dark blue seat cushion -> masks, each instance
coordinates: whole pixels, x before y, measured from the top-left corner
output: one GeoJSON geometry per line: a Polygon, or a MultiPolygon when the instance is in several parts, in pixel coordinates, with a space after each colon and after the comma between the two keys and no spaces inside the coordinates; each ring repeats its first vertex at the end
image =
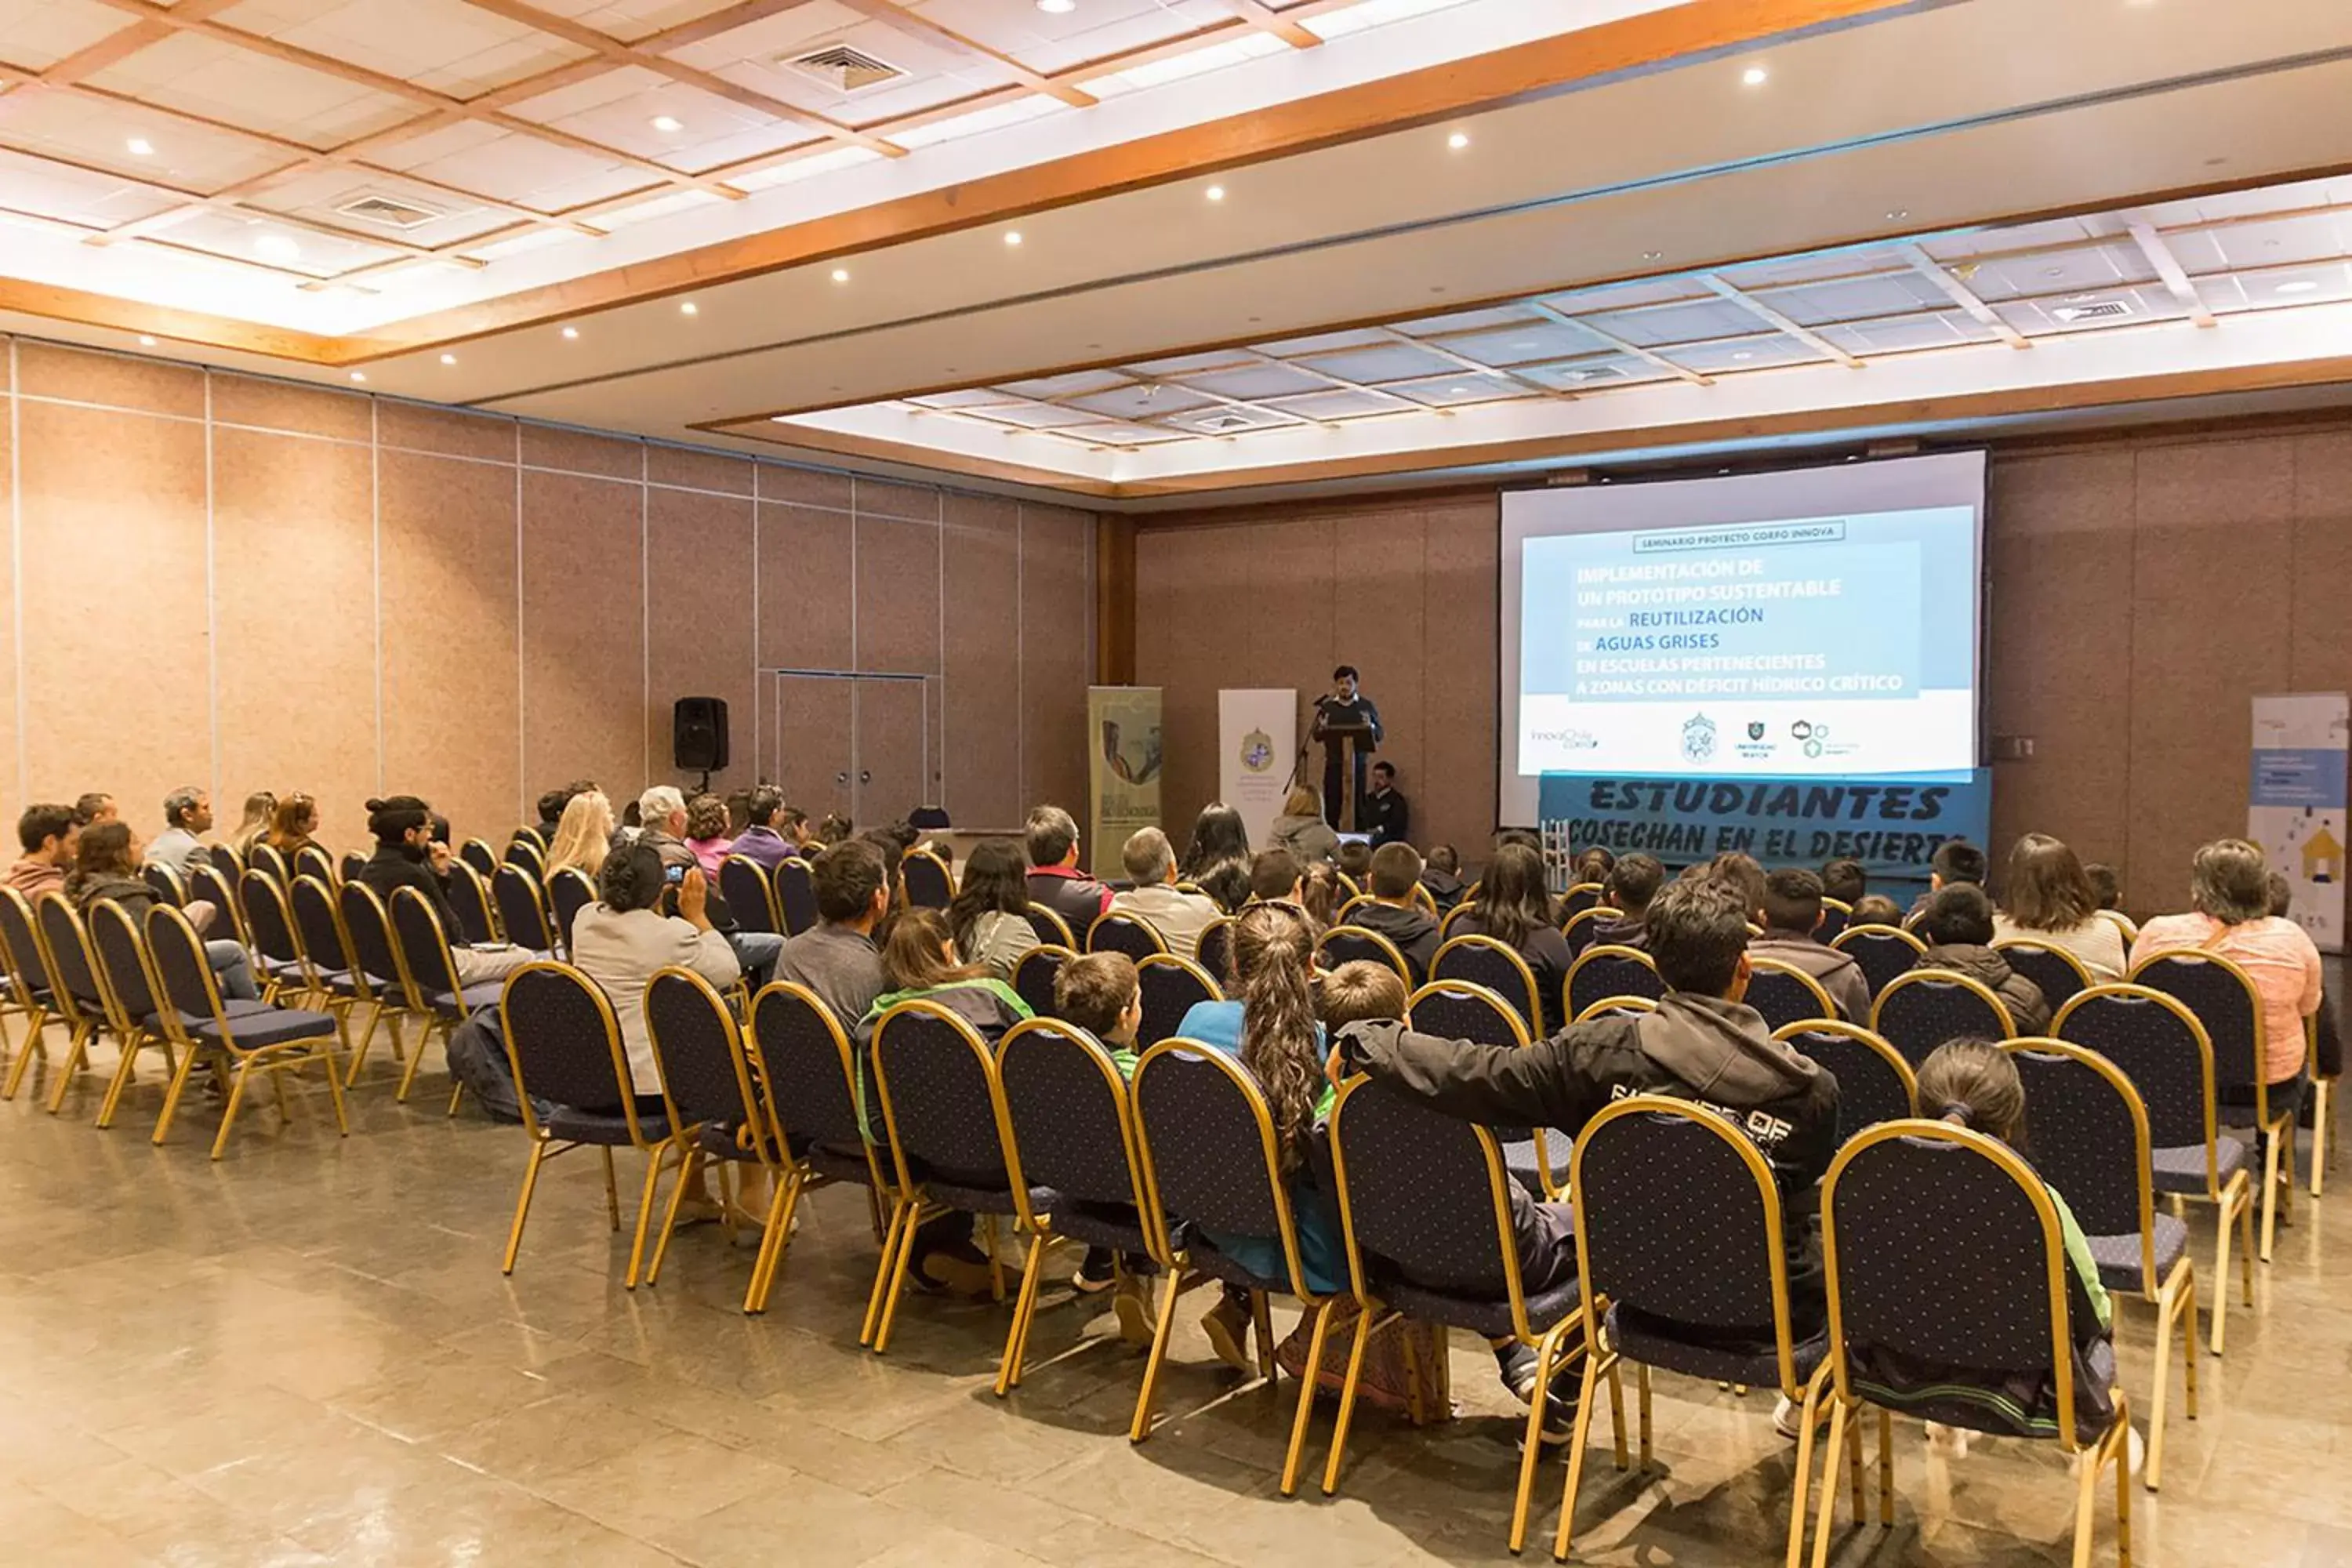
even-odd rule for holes
{"type": "MultiPolygon", "coordinates": [[[[1372,1285],[1374,1294],[1386,1304],[1413,1316],[1494,1337],[1508,1336],[1516,1332],[1508,1300],[1471,1298],[1427,1289],[1399,1278],[1376,1274],[1372,1285]]],[[[1531,1331],[1540,1335],[1581,1309],[1579,1282],[1574,1278],[1527,1299],[1527,1321],[1531,1331]]]]}
{"type": "MultiPolygon", "coordinates": [[[[2103,1286],[2137,1295],[2144,1291],[2142,1239],[2137,1231],[2115,1235],[2085,1237],[2088,1247],[2096,1264],[2103,1286]]],[[[2189,1235],[2187,1224],[2170,1215],[2159,1212],[2153,1215],[2154,1264],[2156,1279],[2159,1286],[2188,1249],[2189,1235]]]]}
{"type": "MultiPolygon", "coordinates": [[[[540,1119],[542,1129],[552,1141],[586,1144],[625,1147],[632,1143],[627,1120],[620,1110],[585,1110],[559,1106],[547,1108],[540,1119]]],[[[647,1143],[658,1143],[671,1135],[667,1111],[657,1106],[639,1111],[638,1125],[647,1143]]]]}
{"type": "MultiPolygon", "coordinates": [[[[250,1050],[318,1037],[332,1037],[337,1034],[336,1023],[331,1015],[295,1009],[267,1008],[260,1012],[228,1015],[226,1042],[240,1050],[250,1050]]],[[[218,1022],[207,1019],[195,1022],[191,1033],[206,1043],[221,1043],[223,1034],[218,1022]]]]}
{"type": "Polygon", "coordinates": [[[503,981],[486,981],[467,987],[454,997],[447,992],[429,993],[426,997],[427,1005],[436,1013],[445,1017],[462,1020],[487,1006],[493,1005],[500,1000],[503,981]]]}
{"type": "Polygon", "coordinates": [[[1144,1254],[1150,1249],[1138,1213],[1131,1205],[1094,1204],[1069,1199],[1049,1189],[1038,1189],[1040,1195],[1034,1205],[1038,1212],[1050,1213],[1053,1231],[1095,1246],[1135,1254],[1144,1254]]]}
{"type": "MultiPolygon", "coordinates": [[[[1622,1307],[1612,1307],[1606,1318],[1609,1342],[1626,1359],[1695,1377],[1751,1386],[1776,1388],[1780,1384],[1777,1349],[1768,1324],[1757,1340],[1745,1343],[1720,1331],[1675,1323],[1622,1307]]],[[[1795,1382],[1801,1386],[1819,1367],[1829,1351],[1825,1331],[1791,1347],[1795,1382]]]]}
{"type": "MultiPolygon", "coordinates": [[[[2205,1145],[2200,1143],[2173,1147],[2164,1147],[2152,1150],[2153,1185],[2159,1192],[2203,1194],[2207,1190],[2208,1174],[2205,1145]]],[[[2215,1143],[2215,1166],[2218,1183],[2225,1185],[2236,1171],[2244,1166],[2247,1157],[2246,1144],[2234,1138],[2218,1135],[2215,1143]]]]}

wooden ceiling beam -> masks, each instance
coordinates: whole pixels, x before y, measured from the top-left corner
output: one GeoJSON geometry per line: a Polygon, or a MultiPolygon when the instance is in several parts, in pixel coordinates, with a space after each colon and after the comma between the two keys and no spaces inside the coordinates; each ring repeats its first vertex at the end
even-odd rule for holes
{"type": "Polygon", "coordinates": [[[2171,295],[2199,328],[2215,328],[2219,322],[2164,237],[2146,219],[2135,217],[2127,221],[2127,231],[2171,295]]]}
{"type": "Polygon", "coordinates": [[[1782,333],[1851,369],[1864,369],[1863,361],[1814,331],[1801,325],[1775,308],[1748,293],[1714,272],[1696,274],[1696,281],[1714,294],[1748,310],[1782,333]]]}
{"type": "Polygon", "coordinates": [[[1588,334],[1618,352],[1667,372],[1690,384],[1702,386],[1713,385],[1713,378],[1680,363],[1649,348],[1635,343],[1586,320],[1560,310],[1540,299],[1529,299],[1528,305],[1544,317],[1588,334]]]}
{"type": "Polygon", "coordinates": [[[1220,0],[1225,8],[1255,29],[1278,38],[1295,47],[1303,48],[1318,46],[1323,40],[1291,16],[1273,11],[1260,0],[1220,0]]]}
{"type": "Polygon", "coordinates": [[[2014,349],[2030,349],[2033,343],[1975,293],[1961,278],[1935,260],[1916,243],[1906,243],[1895,247],[1912,268],[1960,306],[1965,312],[2014,349]]]}
{"type": "Polygon", "coordinates": [[[889,0],[837,0],[847,8],[899,33],[943,47],[955,54],[991,64],[1013,75],[1017,82],[1032,90],[1047,94],[1072,107],[1091,107],[1100,100],[1072,83],[1039,73],[1021,61],[889,0]]]}

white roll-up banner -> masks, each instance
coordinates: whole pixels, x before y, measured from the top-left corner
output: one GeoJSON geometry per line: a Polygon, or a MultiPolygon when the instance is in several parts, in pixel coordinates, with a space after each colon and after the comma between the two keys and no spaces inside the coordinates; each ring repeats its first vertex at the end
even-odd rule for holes
{"type": "Polygon", "coordinates": [[[1265,847],[1291,780],[1298,733],[1298,694],[1297,689],[1248,689],[1220,690],[1220,797],[1242,816],[1253,849],[1265,847]]]}

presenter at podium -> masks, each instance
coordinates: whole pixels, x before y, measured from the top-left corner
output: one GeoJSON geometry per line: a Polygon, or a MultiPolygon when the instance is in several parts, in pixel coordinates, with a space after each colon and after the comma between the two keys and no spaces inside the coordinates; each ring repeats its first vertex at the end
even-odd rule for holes
{"type": "Polygon", "coordinates": [[[1318,699],[1310,737],[1325,744],[1324,803],[1327,819],[1336,829],[1356,830],[1366,794],[1369,758],[1384,736],[1376,704],[1360,691],[1357,669],[1344,664],[1334,670],[1332,690],[1318,699]],[[1343,784],[1344,774],[1352,771],[1351,787],[1343,784]],[[1343,768],[1343,756],[1351,759],[1351,769],[1343,768]]]}

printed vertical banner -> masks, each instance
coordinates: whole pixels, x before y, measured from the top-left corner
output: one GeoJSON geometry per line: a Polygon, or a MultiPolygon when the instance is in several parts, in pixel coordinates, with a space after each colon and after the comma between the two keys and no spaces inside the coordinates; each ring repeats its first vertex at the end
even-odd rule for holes
{"type": "Polygon", "coordinates": [[[1089,869],[1097,877],[1123,877],[1122,850],[1126,839],[1140,827],[1160,826],[1162,759],[1162,689],[1157,687],[1097,686],[1088,688],[1088,728],[1096,742],[1090,752],[1091,816],[1087,841],[1089,869]]]}
{"type": "Polygon", "coordinates": [[[2248,835],[2263,847],[2272,869],[2284,876],[2293,890],[2292,917],[2324,952],[2344,952],[2348,738],[2352,740],[2352,696],[2335,691],[2253,697],[2248,835]]]}
{"type": "Polygon", "coordinates": [[[1243,819],[1253,849],[1265,847],[1291,782],[1298,740],[1298,691],[1295,689],[1237,689],[1219,691],[1220,737],[1219,798],[1234,808],[1243,819]]]}

